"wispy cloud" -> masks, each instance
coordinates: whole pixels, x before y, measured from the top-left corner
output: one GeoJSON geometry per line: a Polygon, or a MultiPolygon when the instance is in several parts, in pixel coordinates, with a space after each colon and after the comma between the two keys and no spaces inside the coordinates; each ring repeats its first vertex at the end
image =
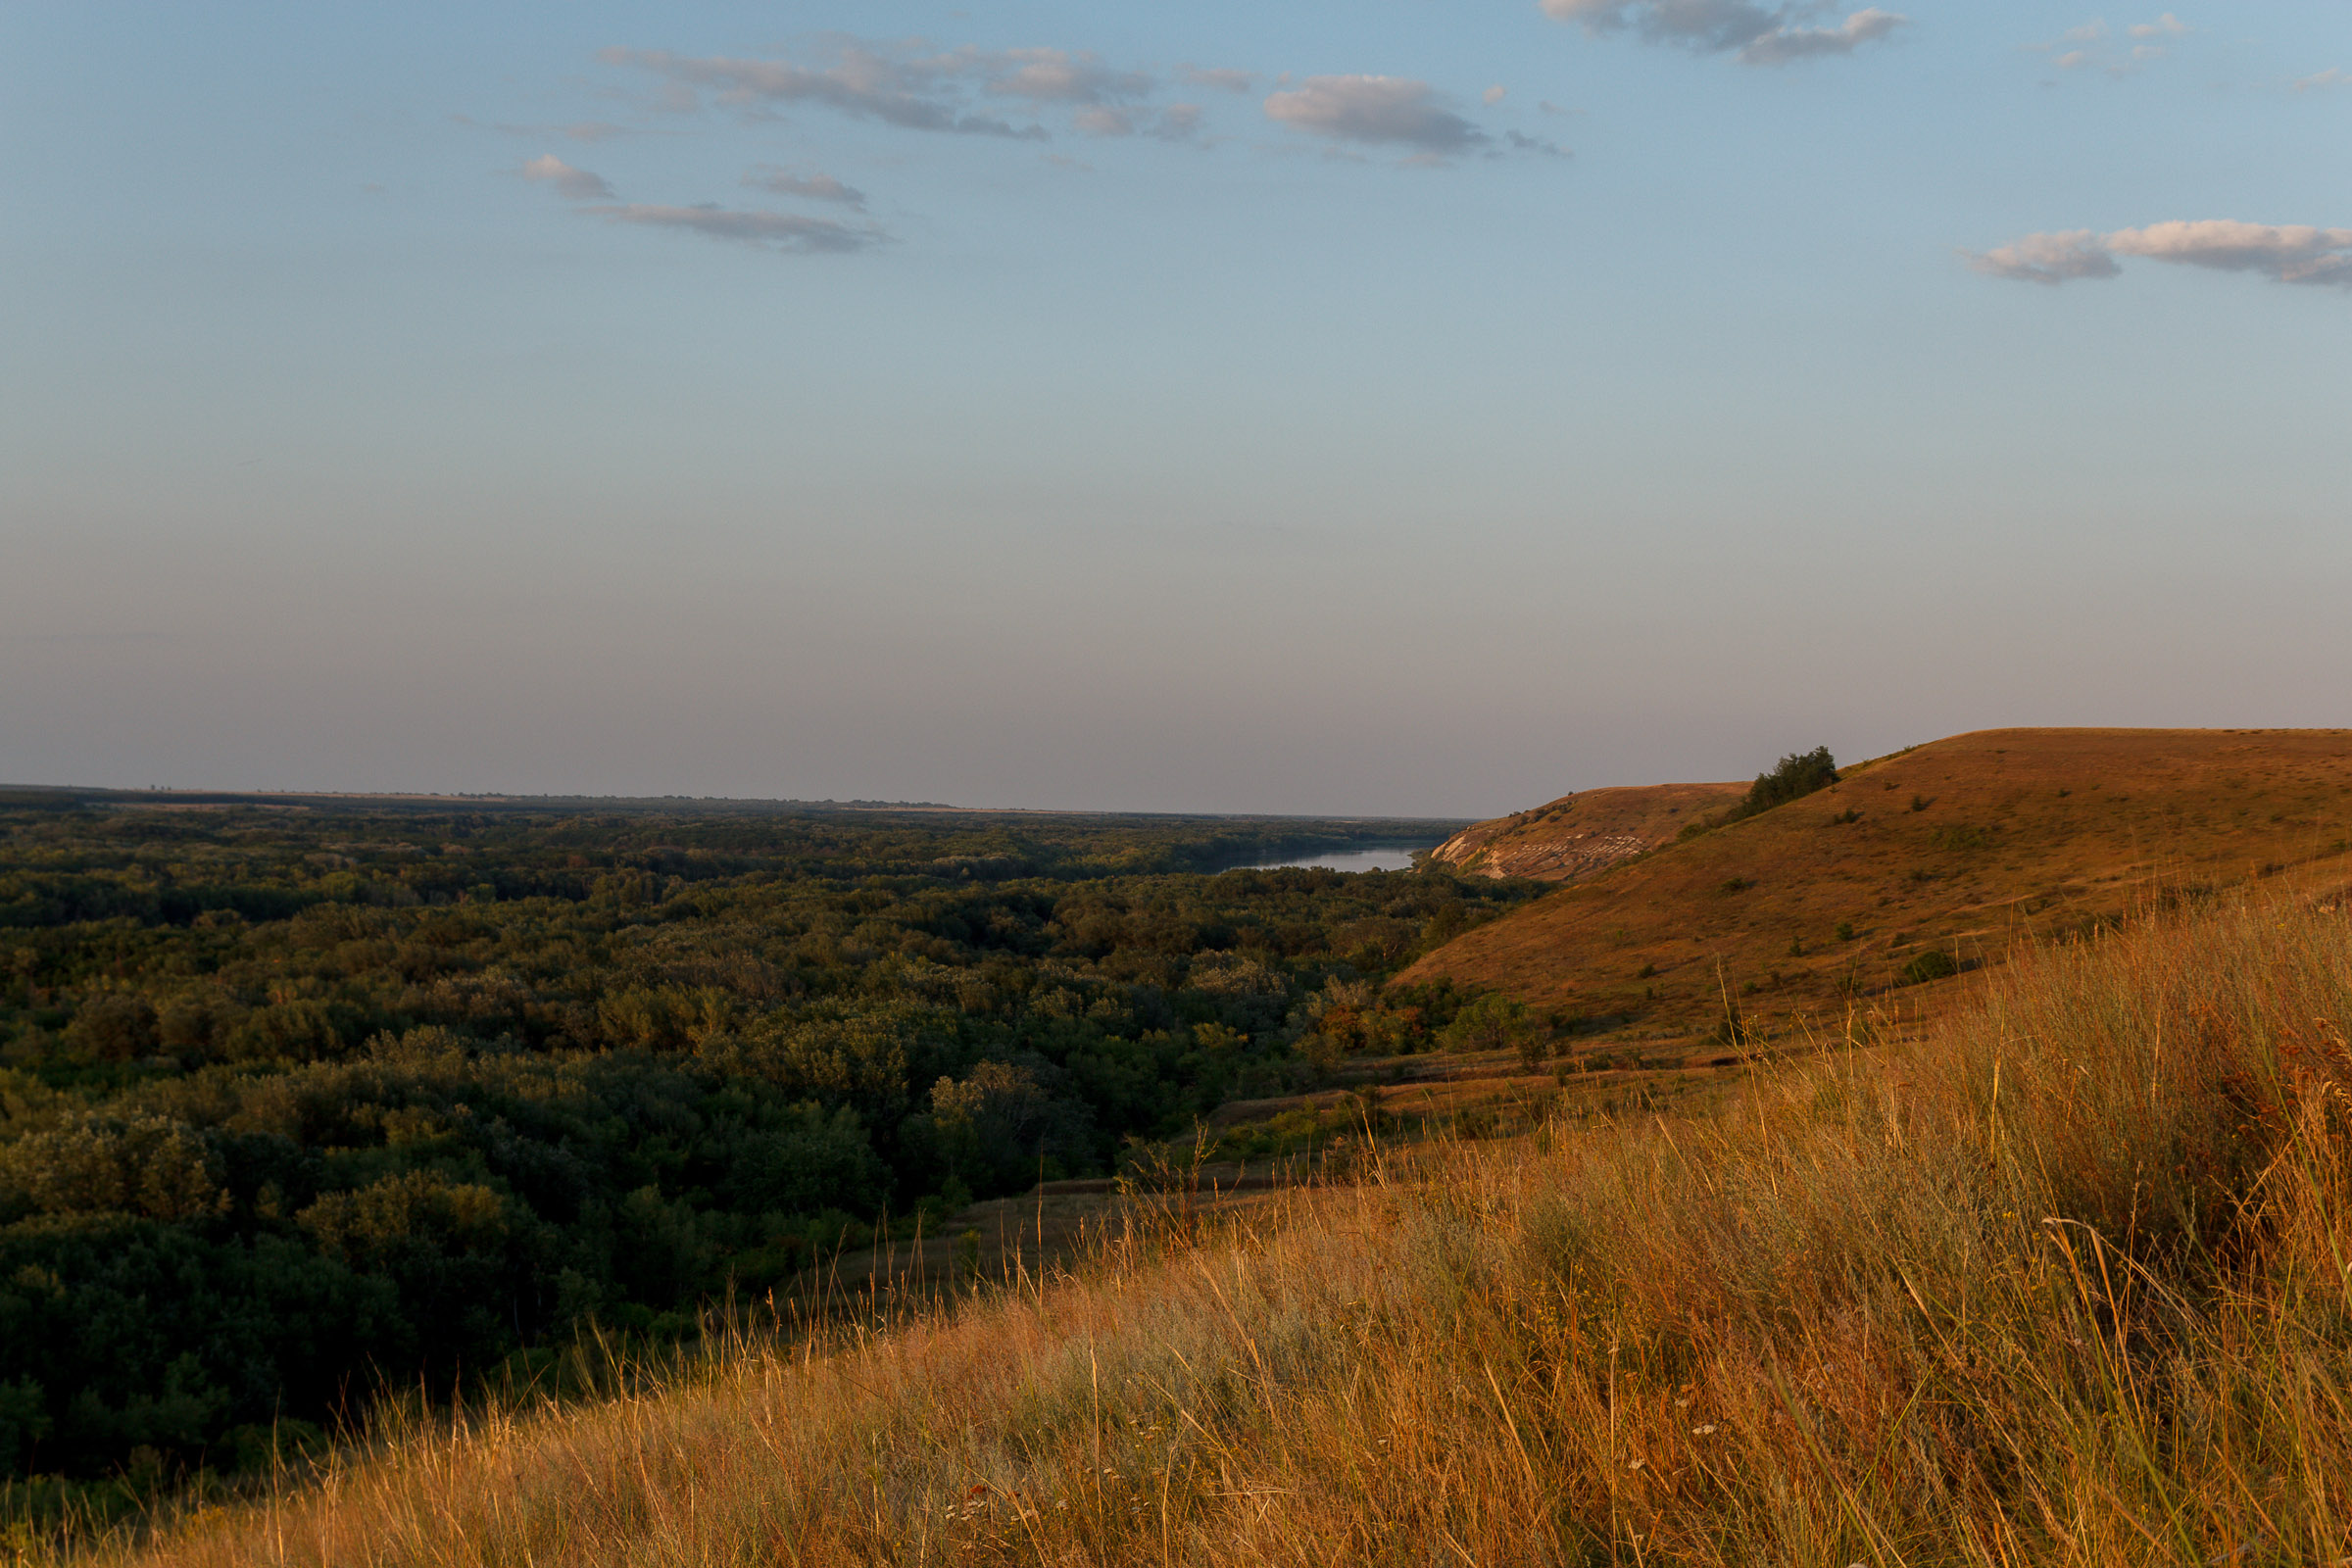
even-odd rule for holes
{"type": "Polygon", "coordinates": [[[1200,129],[1203,119],[1201,105],[1178,102],[1169,104],[1162,110],[1153,133],[1167,139],[1182,140],[1195,136],[1200,129]]]}
{"type": "Polygon", "coordinates": [[[1824,6],[1796,2],[1768,7],[1746,0],[1542,0],[1543,10],[1554,19],[1579,24],[1587,32],[1597,36],[1631,29],[1646,41],[1674,45],[1701,53],[1731,53],[1747,65],[1779,65],[1806,59],[1847,55],[1909,24],[1908,17],[1875,7],[1855,11],[1831,26],[1811,24],[1824,6]]]}
{"type": "Polygon", "coordinates": [[[1422,154],[1445,157],[1485,147],[1492,139],[1470,122],[1446,109],[1427,81],[1379,75],[1320,75],[1306,78],[1294,87],[1274,92],[1263,101],[1263,112],[1269,119],[1335,141],[1406,146],[1422,154]]]}
{"type": "Polygon", "coordinates": [[[602,51],[606,62],[650,71],[672,89],[709,94],[719,104],[740,107],[815,106],[913,130],[1040,140],[1050,133],[1040,124],[1020,125],[975,105],[978,98],[1026,104],[1033,112],[1049,106],[1080,111],[1135,105],[1149,96],[1157,85],[1148,74],[1111,67],[1090,53],[1047,48],[931,50],[921,46],[852,41],[811,62],[780,57],[684,56],[667,51],[617,48],[602,51]]]}
{"type": "Polygon", "coordinates": [[[1971,268],[1987,275],[2053,285],[2072,279],[2115,276],[2121,270],[2101,237],[2088,229],[2032,234],[2016,242],[1986,252],[1966,252],[1971,268]]]}
{"type": "Polygon", "coordinates": [[[1974,270],[1995,276],[2053,285],[2074,279],[2111,277],[2121,272],[2118,257],[2129,257],[2216,270],[2253,273],[2285,283],[2352,288],[2352,228],[2259,224],[2230,220],[2172,220],[2100,234],[2085,230],[2034,234],[1988,252],[1963,252],[1974,270]]]}
{"type": "Polygon", "coordinates": [[[1135,110],[1124,106],[1102,105],[1087,105],[1075,111],[1072,117],[1073,128],[1085,134],[1097,136],[1122,136],[1135,134],[1140,117],[1135,110]]]}
{"type": "Polygon", "coordinates": [[[1836,26],[1812,27],[1779,24],[1740,48],[1739,57],[1744,63],[1761,65],[1782,64],[1803,59],[1847,55],[1865,44],[1885,38],[1909,21],[1901,15],[1874,8],[1850,14],[1836,26]]]}
{"type": "Polygon", "coordinates": [[[771,211],[729,209],[712,204],[678,206],[649,204],[612,204],[584,210],[614,223],[690,231],[713,238],[797,254],[841,254],[866,250],[887,242],[888,235],[876,227],[771,211]]]}
{"type": "Polygon", "coordinates": [[[1171,103],[1161,107],[1101,104],[1084,106],[1072,111],[1071,129],[1093,137],[1147,136],[1163,140],[1180,141],[1195,139],[1203,126],[1203,110],[1197,104],[1171,103]]]}
{"type": "Polygon", "coordinates": [[[987,93],[1033,102],[1089,105],[1132,101],[1149,94],[1155,84],[1147,74],[1109,69],[1090,53],[1042,48],[985,51],[967,48],[923,64],[976,78],[987,93]]]}
{"type": "Polygon", "coordinates": [[[2128,47],[2120,46],[2116,34],[2102,18],[2070,28],[2050,41],[2025,46],[2029,53],[2047,54],[2056,68],[2069,71],[2097,70],[2114,76],[2128,75],[2169,55],[2172,42],[2195,30],[2168,11],[2153,21],[2130,24],[2122,30],[2122,37],[2131,41],[2128,47]]]}
{"type": "Polygon", "coordinates": [[[1243,95],[1252,89],[1258,78],[1255,73],[1232,68],[1202,68],[1187,64],[1178,66],[1173,74],[1177,80],[1191,86],[1243,95]]]}
{"type": "Polygon", "coordinates": [[[822,172],[804,174],[762,164],[744,176],[742,182],[745,186],[783,195],[835,203],[861,210],[865,200],[863,192],[822,172]]]}
{"type": "Polygon", "coordinates": [[[2331,68],[2298,79],[2294,83],[2294,89],[2299,92],[2324,91],[2352,85],[2352,74],[2338,68],[2331,68]]]}
{"type": "Polygon", "coordinates": [[[598,173],[571,166],[551,154],[528,161],[521,167],[520,173],[525,180],[549,184],[563,197],[573,200],[608,200],[614,194],[608,182],[598,173]]]}
{"type": "Polygon", "coordinates": [[[846,115],[923,131],[1011,137],[1045,137],[1042,126],[1016,127],[1001,119],[969,113],[957,99],[941,91],[937,74],[860,46],[846,46],[829,65],[810,68],[780,59],[689,57],[657,50],[609,49],[602,54],[609,63],[638,67],[688,92],[710,90],[722,104],[822,106],[846,115]]]}

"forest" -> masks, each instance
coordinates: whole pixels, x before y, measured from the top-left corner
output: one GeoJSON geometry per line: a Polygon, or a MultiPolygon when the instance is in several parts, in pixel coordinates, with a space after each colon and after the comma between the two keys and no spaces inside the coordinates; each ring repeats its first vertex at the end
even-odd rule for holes
{"type": "Polygon", "coordinates": [[[686,1337],[709,1301],[785,1287],[832,1251],[1051,1178],[1106,1173],[1226,1101],[1313,1085],[1350,1050],[1429,1047],[1466,999],[1446,992],[1375,1002],[1373,987],[1436,945],[1544,891],[1542,885],[1418,872],[1219,869],[1308,848],[1437,840],[1460,824],[980,813],[879,806],[174,800],[0,793],[0,1477],[163,1478],[262,1467],[288,1438],[331,1432],[385,1387],[443,1391],[549,1356],[586,1332],[686,1337]]]}

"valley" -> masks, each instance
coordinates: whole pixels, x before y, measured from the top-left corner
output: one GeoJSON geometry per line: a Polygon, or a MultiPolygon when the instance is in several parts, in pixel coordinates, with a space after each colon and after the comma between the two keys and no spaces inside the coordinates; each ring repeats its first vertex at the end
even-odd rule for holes
{"type": "Polygon", "coordinates": [[[1870,1073],[1981,1028],[1985,1002],[2126,950],[2264,909],[2325,946],[2352,892],[2352,731],[2015,730],[1973,732],[1840,767],[1795,753],[1755,782],[1592,789],[1483,824],[986,813],[903,806],[112,797],[25,791],[0,797],[0,1510],[23,1541],[101,1542],[146,1518],[247,1496],[393,1420],[417,1433],[479,1401],[594,1398],[608,1357],[634,1380],[850,1334],[931,1335],[1014,1301],[1072,1301],[1109,1267],[1143,1277],[1230,1246],[1280,1250],[1370,1195],[1490,1181],[1538,1153],[1673,1122],[1702,1140],[1825,1073],[1870,1073]],[[1213,868],[1237,859],[1340,860],[1444,839],[1418,869],[1213,868]],[[405,1378],[423,1405],[371,1396],[405,1378]]]}

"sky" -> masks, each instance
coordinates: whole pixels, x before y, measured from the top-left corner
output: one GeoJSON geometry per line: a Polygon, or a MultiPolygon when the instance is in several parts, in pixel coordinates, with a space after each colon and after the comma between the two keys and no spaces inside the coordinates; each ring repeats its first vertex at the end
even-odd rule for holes
{"type": "Polygon", "coordinates": [[[2328,0],[2143,7],[1913,0],[1856,9],[1737,0],[1334,0],[1162,7],[1032,3],[131,4],[0,0],[0,781],[99,786],[887,799],[1035,808],[1488,816],[1594,785],[1742,776],[1818,743],[1850,760],[1967,729],[2029,724],[2346,725],[2352,714],[2352,4],[2328,0]]]}

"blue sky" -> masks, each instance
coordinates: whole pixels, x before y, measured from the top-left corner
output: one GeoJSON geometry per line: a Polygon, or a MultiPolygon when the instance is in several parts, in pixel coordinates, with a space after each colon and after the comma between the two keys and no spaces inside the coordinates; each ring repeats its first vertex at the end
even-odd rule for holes
{"type": "Polygon", "coordinates": [[[1043,807],[1490,814],[1592,784],[1740,775],[1817,741],[1858,757],[1960,729],[2014,723],[2344,724],[2352,573],[2352,6],[2322,0],[2138,8],[1919,0],[1863,9],[1674,0],[1104,7],[866,2],[858,5],[5,5],[0,29],[0,779],[119,785],[878,797],[1043,807]]]}

